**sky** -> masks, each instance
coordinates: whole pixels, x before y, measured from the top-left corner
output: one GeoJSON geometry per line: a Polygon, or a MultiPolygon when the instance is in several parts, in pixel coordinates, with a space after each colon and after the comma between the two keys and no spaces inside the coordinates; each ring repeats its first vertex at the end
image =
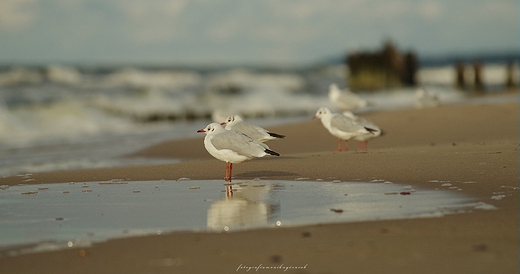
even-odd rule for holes
{"type": "Polygon", "coordinates": [[[520,50],[519,0],[257,0],[0,0],[0,63],[64,63],[103,64],[120,63],[177,64],[308,64],[362,50],[376,50],[389,38],[402,50],[413,50],[421,56],[441,56],[447,54],[466,54],[520,50]]]}

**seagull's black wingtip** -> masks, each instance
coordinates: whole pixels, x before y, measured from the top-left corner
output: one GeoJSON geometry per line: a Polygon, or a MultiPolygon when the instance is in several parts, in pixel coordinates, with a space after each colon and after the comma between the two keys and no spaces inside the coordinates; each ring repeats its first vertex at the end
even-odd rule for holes
{"type": "Polygon", "coordinates": [[[269,135],[276,138],[284,138],[285,136],[286,135],[281,135],[276,133],[268,132],[269,135]]]}
{"type": "Polygon", "coordinates": [[[378,130],[367,127],[364,127],[366,130],[373,134],[373,133],[378,131],[378,130]]]}
{"type": "Polygon", "coordinates": [[[265,149],[264,152],[268,154],[276,156],[280,156],[280,154],[276,152],[269,149],[265,149]]]}

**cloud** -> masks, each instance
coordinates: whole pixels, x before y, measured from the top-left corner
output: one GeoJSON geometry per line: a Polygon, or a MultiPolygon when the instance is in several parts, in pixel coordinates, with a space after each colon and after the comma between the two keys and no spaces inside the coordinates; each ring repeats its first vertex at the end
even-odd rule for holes
{"type": "Polygon", "coordinates": [[[27,28],[34,22],[37,16],[35,7],[38,3],[38,0],[2,0],[0,3],[0,29],[11,31],[14,31],[27,28]]]}
{"type": "Polygon", "coordinates": [[[494,20],[503,21],[516,21],[518,26],[519,17],[518,14],[519,9],[519,5],[518,1],[486,1],[484,2],[477,3],[470,5],[468,5],[465,10],[461,12],[461,19],[469,21],[478,21],[488,23],[494,20]]]}
{"type": "Polygon", "coordinates": [[[178,0],[154,0],[144,1],[134,0],[132,1],[124,1],[120,2],[124,10],[130,19],[135,22],[142,23],[146,22],[155,18],[174,17],[178,16],[184,9],[188,3],[186,1],[178,0]]]}
{"type": "Polygon", "coordinates": [[[437,1],[425,1],[420,3],[417,9],[419,15],[428,20],[435,20],[440,18],[444,12],[442,4],[437,1]]]}
{"type": "Polygon", "coordinates": [[[137,43],[148,44],[170,41],[175,36],[178,31],[176,22],[188,4],[186,0],[151,0],[147,1],[134,0],[130,1],[121,1],[120,4],[125,16],[129,20],[126,30],[130,35],[132,40],[137,43]]]}
{"type": "Polygon", "coordinates": [[[239,20],[227,20],[223,22],[222,23],[209,26],[208,31],[209,35],[214,39],[218,41],[226,41],[238,35],[241,29],[241,24],[239,20]]]}
{"type": "Polygon", "coordinates": [[[267,4],[269,8],[273,13],[279,17],[284,19],[291,20],[306,21],[315,16],[323,12],[324,5],[318,1],[302,1],[275,1],[268,1],[267,4]]]}

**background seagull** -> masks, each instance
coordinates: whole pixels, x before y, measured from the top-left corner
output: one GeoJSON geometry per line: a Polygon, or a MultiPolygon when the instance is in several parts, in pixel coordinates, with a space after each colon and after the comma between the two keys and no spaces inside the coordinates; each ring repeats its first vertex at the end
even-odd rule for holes
{"type": "Polygon", "coordinates": [[[432,107],[438,107],[440,104],[440,100],[437,94],[430,92],[427,90],[423,88],[418,88],[415,93],[416,98],[415,107],[419,109],[421,108],[432,107]]]}
{"type": "Polygon", "coordinates": [[[221,125],[225,125],[225,129],[230,130],[237,131],[243,133],[248,136],[260,142],[265,142],[269,140],[284,138],[286,136],[275,133],[270,132],[265,129],[255,125],[249,123],[243,120],[242,116],[236,115],[230,115],[221,125]]]}
{"type": "Polygon", "coordinates": [[[366,127],[362,126],[358,124],[352,119],[346,116],[339,114],[333,114],[327,107],[323,107],[318,110],[313,119],[317,118],[321,119],[323,126],[334,136],[338,138],[338,147],[337,151],[341,151],[341,141],[345,139],[345,151],[348,151],[348,140],[359,136],[366,135],[373,135],[376,130],[366,127]]]}
{"type": "Polygon", "coordinates": [[[329,87],[329,91],[328,96],[331,103],[337,108],[342,111],[351,111],[360,108],[366,107],[369,103],[364,99],[363,99],[358,95],[348,90],[349,89],[340,90],[336,84],[331,84],[329,87]]]}

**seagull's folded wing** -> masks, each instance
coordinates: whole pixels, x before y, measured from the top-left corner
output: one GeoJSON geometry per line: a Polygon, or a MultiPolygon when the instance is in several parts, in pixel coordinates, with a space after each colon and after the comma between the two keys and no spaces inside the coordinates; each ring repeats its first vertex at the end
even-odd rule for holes
{"type": "Polygon", "coordinates": [[[218,135],[211,139],[212,145],[218,150],[227,149],[232,151],[240,155],[249,157],[253,156],[258,157],[265,155],[265,149],[268,149],[267,145],[259,142],[242,133],[231,131],[227,131],[218,135]]]}

